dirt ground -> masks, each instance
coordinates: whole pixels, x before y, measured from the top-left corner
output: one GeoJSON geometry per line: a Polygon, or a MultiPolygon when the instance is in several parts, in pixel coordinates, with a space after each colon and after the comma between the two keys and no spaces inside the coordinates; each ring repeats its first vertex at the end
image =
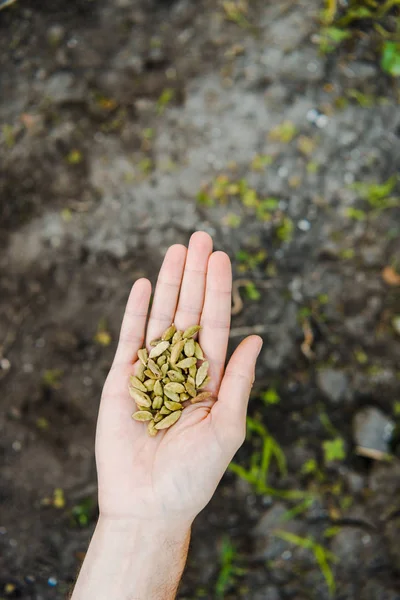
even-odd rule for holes
{"type": "Polygon", "coordinates": [[[143,274],[154,282],[164,251],[173,242],[187,243],[191,233],[200,228],[212,233],[217,248],[226,250],[234,260],[235,296],[231,351],[249,330],[263,334],[265,342],[250,410],[253,421],[268,427],[269,434],[252,434],[235,459],[236,465],[225,476],[208,508],[198,517],[179,598],[275,600],[400,600],[400,464],[398,458],[400,399],[400,218],[398,174],[400,150],[400,100],[397,83],[383,72],[363,37],[346,51],[322,55],[318,47],[320,1],[314,0],[253,1],[242,18],[215,0],[92,0],[50,1],[20,0],[0,13],[0,450],[0,598],[65,599],[85,551],[96,520],[96,486],[93,440],[99,396],[114,351],[125,302],[132,282],[143,274]],[[262,482],[253,483],[248,466],[258,461],[264,436],[278,447],[262,482]],[[389,181],[387,193],[375,187],[389,181]]]}

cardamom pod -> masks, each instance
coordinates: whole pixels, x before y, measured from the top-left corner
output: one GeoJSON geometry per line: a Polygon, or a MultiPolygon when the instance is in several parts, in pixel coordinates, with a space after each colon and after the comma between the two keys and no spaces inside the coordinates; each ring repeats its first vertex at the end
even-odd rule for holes
{"type": "Polygon", "coordinates": [[[152,420],[153,417],[151,412],[142,410],[142,411],[135,412],[132,416],[133,419],[137,421],[141,421],[143,422],[152,420]]]}
{"type": "Polygon", "coordinates": [[[173,323],[171,326],[166,329],[162,335],[162,338],[160,338],[164,341],[168,341],[172,339],[177,330],[176,331],[176,327],[173,323]]]}
{"type": "Polygon", "coordinates": [[[204,355],[202,349],[200,345],[196,340],[195,342],[195,355],[198,360],[204,360],[204,355]]]}
{"type": "Polygon", "coordinates": [[[149,396],[145,393],[135,388],[130,387],[129,392],[131,396],[135,401],[143,406],[147,406],[150,407],[151,405],[151,401],[149,396]]]}
{"type": "Polygon", "coordinates": [[[171,383],[167,383],[164,387],[164,392],[165,394],[168,390],[169,391],[179,394],[179,393],[183,393],[185,390],[184,384],[183,386],[182,383],[174,382],[169,382],[171,383]]]}
{"type": "Polygon", "coordinates": [[[154,347],[152,349],[150,353],[149,358],[153,359],[160,356],[162,354],[169,348],[170,344],[168,341],[162,341],[154,347]]]}
{"type": "Polygon", "coordinates": [[[154,410],[158,410],[162,408],[163,404],[163,397],[161,396],[155,396],[152,402],[152,409],[154,410]]]}
{"type": "Polygon", "coordinates": [[[193,357],[195,353],[195,342],[193,338],[191,338],[187,340],[184,346],[184,352],[187,358],[188,357],[193,357]]]}
{"type": "Polygon", "coordinates": [[[182,369],[187,369],[196,364],[197,360],[195,357],[188,357],[190,358],[185,358],[175,365],[178,367],[182,369]]]}
{"type": "Polygon", "coordinates": [[[165,386],[164,389],[164,394],[167,398],[176,402],[179,402],[179,395],[175,392],[169,391],[171,390],[166,389],[167,386],[165,386]]]}
{"type": "Polygon", "coordinates": [[[148,390],[147,389],[140,379],[136,376],[132,376],[134,375],[130,376],[130,382],[131,386],[141,391],[145,392],[148,390]]]}
{"type": "Polygon", "coordinates": [[[148,424],[148,432],[151,437],[155,437],[158,433],[158,431],[155,427],[155,420],[151,420],[148,424]]]}
{"type": "Polygon", "coordinates": [[[155,425],[156,430],[161,430],[166,429],[170,427],[176,423],[179,419],[181,417],[182,411],[175,411],[166,417],[161,421],[155,425]]]}
{"type": "Polygon", "coordinates": [[[198,366],[194,365],[190,367],[188,373],[189,371],[190,378],[191,376],[194,380],[196,377],[197,371],[197,367],[198,366]]]}
{"type": "Polygon", "coordinates": [[[178,342],[182,340],[183,334],[183,332],[179,330],[177,330],[172,339],[172,344],[174,345],[178,342]]]}
{"type": "Polygon", "coordinates": [[[169,410],[164,406],[160,409],[159,414],[162,415],[168,415],[172,412],[169,410]]]}
{"type": "Polygon", "coordinates": [[[191,403],[194,404],[204,401],[212,397],[212,393],[208,391],[206,391],[199,394],[195,397],[191,399],[191,403]]]}
{"type": "Polygon", "coordinates": [[[198,325],[194,325],[194,326],[189,327],[184,331],[183,336],[184,340],[186,338],[190,338],[192,337],[199,332],[202,328],[202,327],[198,325]]]}
{"type": "Polygon", "coordinates": [[[204,361],[197,371],[196,380],[196,386],[199,388],[206,378],[207,376],[209,366],[209,362],[208,361],[204,361]]]}
{"type": "Polygon", "coordinates": [[[181,353],[185,345],[185,341],[181,340],[174,344],[171,349],[170,362],[171,364],[175,364],[179,359],[181,353]]]}
{"type": "Polygon", "coordinates": [[[182,383],[185,381],[185,378],[183,374],[182,373],[175,370],[169,370],[167,373],[168,376],[171,381],[182,383]]]}
{"type": "Polygon", "coordinates": [[[180,402],[176,402],[166,399],[164,403],[164,404],[167,409],[171,411],[182,410],[182,405],[180,402]]]}
{"type": "Polygon", "coordinates": [[[154,386],[154,392],[156,396],[163,396],[163,387],[160,380],[156,380],[154,386]]]}
{"type": "Polygon", "coordinates": [[[191,382],[187,381],[185,384],[185,387],[187,392],[191,397],[195,397],[197,395],[197,391],[195,387],[191,382]]]}
{"type": "Polygon", "coordinates": [[[147,391],[153,391],[155,386],[155,380],[153,379],[147,379],[144,383],[144,385],[147,391]]]}
{"type": "Polygon", "coordinates": [[[136,370],[136,377],[142,382],[144,381],[145,375],[144,377],[145,365],[141,362],[138,363],[136,370]]]}
{"type": "Polygon", "coordinates": [[[153,359],[149,358],[148,363],[148,367],[157,377],[161,377],[162,375],[162,373],[160,369],[153,359]]]}
{"type": "Polygon", "coordinates": [[[141,362],[144,366],[147,366],[148,354],[147,349],[145,348],[143,348],[138,351],[138,357],[141,362]]]}

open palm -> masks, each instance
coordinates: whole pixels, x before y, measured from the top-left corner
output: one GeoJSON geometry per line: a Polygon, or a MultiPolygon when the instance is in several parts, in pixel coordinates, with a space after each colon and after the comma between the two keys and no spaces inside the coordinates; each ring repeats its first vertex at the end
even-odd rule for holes
{"type": "Polygon", "coordinates": [[[99,483],[100,513],[111,518],[126,519],[152,518],[164,520],[183,519],[192,520],[207,504],[234,454],[244,440],[247,404],[254,377],[255,364],[262,342],[258,336],[252,336],[242,341],[224,371],[230,326],[232,274],[228,256],[222,252],[212,252],[212,241],[209,235],[199,231],[192,236],[188,249],[180,245],[173,245],[167,252],[159,275],[146,333],[146,325],[152,285],[145,279],[138,280],[133,286],[126,309],[115,359],[103,390],[96,435],[96,455],[99,483]],[[209,374],[211,378],[208,388],[218,400],[209,400],[186,408],[177,424],[153,438],[148,436],[146,426],[131,419],[135,406],[128,392],[129,376],[134,373],[138,349],[157,337],[174,321],[179,330],[198,323],[202,326],[199,336],[199,341],[210,364],[209,374]]]}

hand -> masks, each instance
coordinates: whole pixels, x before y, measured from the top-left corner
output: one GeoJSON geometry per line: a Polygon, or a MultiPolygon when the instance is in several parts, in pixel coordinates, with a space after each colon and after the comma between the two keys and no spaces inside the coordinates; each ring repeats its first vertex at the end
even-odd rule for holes
{"type": "Polygon", "coordinates": [[[236,350],[224,372],[230,325],[232,276],[230,260],[224,252],[212,252],[212,241],[209,235],[199,231],[192,236],[188,249],[180,245],[173,245],[167,252],[159,275],[146,334],[146,323],[151,293],[151,283],[145,279],[138,280],[133,286],[126,309],[115,359],[104,387],[99,414],[96,439],[96,455],[99,484],[99,499],[100,515],[103,519],[136,522],[149,520],[165,524],[186,523],[189,527],[194,518],[207,504],[233,456],[244,440],[248,399],[254,378],[255,363],[262,345],[261,337],[252,336],[243,341],[236,350]],[[149,437],[146,425],[134,421],[130,415],[137,409],[128,392],[129,376],[134,373],[138,350],[160,335],[173,321],[179,330],[200,322],[199,342],[210,365],[209,374],[211,378],[209,388],[218,400],[211,400],[185,408],[179,421],[170,429],[160,432],[155,438],[149,437]]]}

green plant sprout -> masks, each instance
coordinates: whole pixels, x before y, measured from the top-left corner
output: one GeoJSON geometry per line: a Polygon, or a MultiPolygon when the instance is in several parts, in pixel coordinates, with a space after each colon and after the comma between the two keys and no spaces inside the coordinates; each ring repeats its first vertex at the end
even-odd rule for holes
{"type": "Polygon", "coordinates": [[[257,288],[254,282],[249,282],[244,286],[245,293],[248,299],[253,301],[257,301],[261,298],[261,294],[259,290],[257,288]]]}
{"type": "Polygon", "coordinates": [[[330,594],[332,597],[335,592],[336,588],[334,575],[330,563],[335,563],[338,561],[337,557],[323,546],[314,541],[311,537],[304,538],[283,530],[276,530],[274,533],[275,536],[295,546],[308,550],[312,552],[324,578],[330,594]]]}
{"type": "Polygon", "coordinates": [[[246,570],[236,565],[237,559],[237,553],[235,547],[229,538],[225,536],[222,541],[220,556],[220,569],[215,588],[216,599],[223,599],[229,589],[235,585],[237,577],[243,576],[246,572],[246,570]]]}
{"type": "Polygon", "coordinates": [[[273,460],[276,464],[279,472],[284,477],[287,473],[287,466],[285,454],[277,442],[271,435],[263,424],[259,421],[247,416],[247,435],[248,439],[256,437],[261,442],[262,448],[261,452],[253,452],[250,458],[250,467],[248,469],[234,462],[229,465],[229,470],[250,484],[254,489],[257,494],[266,495],[292,500],[296,500],[314,497],[312,494],[298,490],[280,490],[270,487],[267,483],[270,467],[273,460]]]}
{"type": "Polygon", "coordinates": [[[400,206],[400,196],[391,195],[399,180],[397,175],[395,174],[385,182],[381,184],[374,182],[370,183],[358,182],[353,183],[350,188],[358,192],[360,198],[367,202],[369,206],[377,211],[381,211],[390,208],[400,206]]]}
{"type": "Polygon", "coordinates": [[[264,403],[268,405],[271,405],[276,404],[280,402],[280,397],[277,391],[274,387],[271,387],[267,390],[262,392],[261,394],[261,398],[264,403]]]}
{"type": "Polygon", "coordinates": [[[324,458],[326,462],[338,461],[346,459],[346,454],[344,445],[344,441],[340,436],[332,440],[325,440],[323,443],[324,458]]]}
{"type": "Polygon", "coordinates": [[[325,7],[321,14],[321,22],[323,26],[319,36],[319,44],[321,52],[326,53],[332,52],[340,46],[342,42],[353,37],[358,28],[365,33],[366,27],[375,36],[382,70],[394,78],[400,76],[400,23],[399,12],[400,0],[387,0],[383,2],[376,0],[350,0],[345,7],[339,5],[337,0],[326,0],[325,7]],[[395,17],[394,24],[387,29],[387,21],[390,16],[395,17]]]}

